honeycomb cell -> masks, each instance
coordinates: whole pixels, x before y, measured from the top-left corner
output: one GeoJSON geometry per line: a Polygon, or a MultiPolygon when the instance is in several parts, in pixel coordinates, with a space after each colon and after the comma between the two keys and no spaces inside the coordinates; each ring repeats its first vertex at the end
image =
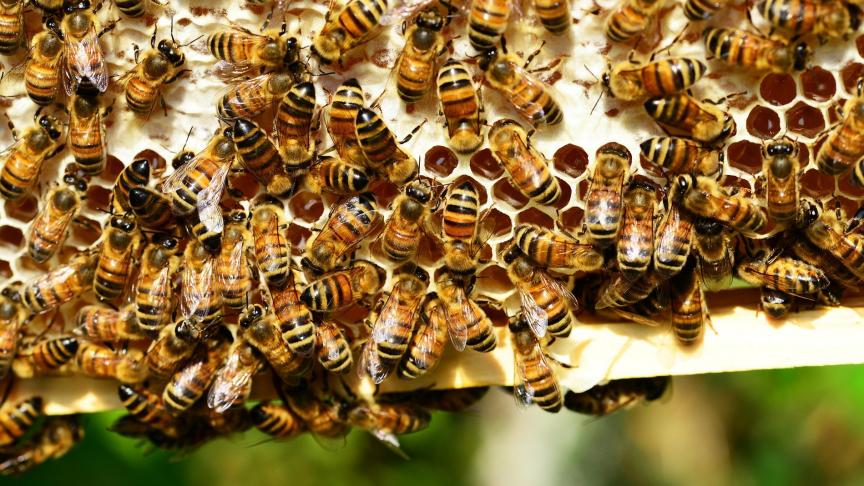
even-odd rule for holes
{"type": "Polygon", "coordinates": [[[556,169],[572,177],[577,178],[583,174],[587,167],[589,162],[589,157],[586,151],[577,145],[567,144],[557,150],[553,156],[553,164],[556,169]]]}
{"type": "Polygon", "coordinates": [[[817,108],[811,106],[802,101],[799,101],[785,113],[786,125],[787,129],[792,132],[806,137],[813,138],[825,129],[825,119],[821,111],[817,108]]]}
{"type": "Polygon", "coordinates": [[[797,87],[794,78],[788,74],[773,73],[766,76],[762,81],[760,85],[760,91],[761,97],[769,103],[776,106],[781,106],[792,102],[796,96],[797,87]]]}
{"type": "Polygon", "coordinates": [[[480,293],[486,292],[503,293],[512,290],[513,286],[509,278],[505,269],[497,264],[493,264],[488,266],[478,273],[477,283],[476,284],[480,293]]]}
{"type": "Polygon", "coordinates": [[[457,166],[459,161],[455,153],[447,147],[436,145],[429,149],[424,156],[424,167],[429,171],[441,177],[447,177],[451,175],[457,166]]]}
{"type": "Polygon", "coordinates": [[[487,179],[494,180],[499,179],[504,172],[503,167],[496,161],[492,155],[491,150],[487,149],[483,149],[471,156],[469,165],[472,172],[476,175],[487,179]]]}
{"type": "Polygon", "coordinates": [[[229,181],[230,187],[236,195],[240,195],[242,199],[250,200],[259,192],[259,184],[255,177],[245,171],[229,177],[229,181]]]}
{"type": "Polygon", "coordinates": [[[24,234],[20,229],[12,226],[4,225],[0,227],[0,244],[6,244],[11,246],[16,249],[20,247],[24,241],[24,234]]]}
{"type": "Polygon", "coordinates": [[[362,322],[369,314],[371,310],[370,306],[365,306],[357,304],[352,304],[352,305],[332,315],[333,319],[343,322],[348,322],[353,323],[362,322]]]}
{"type": "Polygon", "coordinates": [[[510,217],[498,210],[497,208],[493,207],[488,212],[485,217],[488,220],[494,222],[493,229],[493,235],[499,236],[509,234],[512,228],[512,224],[510,217]]]}
{"type": "Polygon", "coordinates": [[[817,197],[821,197],[832,194],[835,189],[835,178],[823,173],[815,168],[804,172],[800,179],[801,188],[802,192],[810,196],[817,197]]]}
{"type": "Polygon", "coordinates": [[[38,211],[38,200],[34,195],[29,194],[16,201],[5,200],[4,207],[7,216],[24,222],[28,222],[34,218],[38,211]]]}
{"type": "Polygon", "coordinates": [[[805,167],[809,163],[810,157],[810,152],[807,144],[803,142],[798,142],[799,148],[799,164],[801,168],[805,167]]]}
{"type": "Polygon", "coordinates": [[[837,178],[838,188],[841,193],[858,198],[864,197],[864,187],[859,186],[853,182],[850,172],[837,178]]]}
{"type": "Polygon", "coordinates": [[[857,87],[858,79],[864,76],[864,64],[855,62],[851,62],[840,69],[840,76],[847,93],[854,95],[857,93],[857,87]]]}
{"type": "Polygon", "coordinates": [[[374,195],[379,208],[385,208],[389,207],[391,203],[400,193],[399,188],[395,185],[388,181],[382,180],[377,180],[370,185],[370,190],[374,195]]]}
{"type": "Polygon", "coordinates": [[[748,133],[756,137],[763,139],[769,139],[774,137],[780,130],[780,117],[775,111],[763,106],[757,105],[749,112],[746,123],[748,133]]]}
{"type": "Polygon", "coordinates": [[[759,144],[746,140],[741,140],[730,145],[727,150],[727,159],[733,167],[737,168],[750,174],[755,174],[761,170],[762,164],[761,147],[759,144]]]}
{"type": "Polygon", "coordinates": [[[291,222],[286,232],[292,246],[292,253],[296,256],[301,256],[305,248],[305,245],[312,233],[309,229],[291,222]]]}
{"type": "Polygon", "coordinates": [[[100,237],[102,232],[99,222],[93,220],[85,217],[79,216],[75,222],[71,226],[72,237],[77,241],[83,243],[86,247],[96,242],[100,237]]]}
{"type": "Polygon", "coordinates": [[[156,177],[160,176],[167,169],[167,163],[166,159],[156,152],[150,149],[145,149],[136,154],[132,159],[135,160],[143,158],[149,161],[152,174],[156,177]]]}
{"type": "Polygon", "coordinates": [[[826,204],[826,208],[841,208],[846,215],[850,216],[855,214],[859,208],[860,202],[845,197],[839,196],[835,196],[830,199],[826,204]]]}
{"type": "Polygon", "coordinates": [[[732,175],[728,175],[724,177],[722,182],[724,187],[728,190],[730,194],[735,193],[743,193],[746,195],[752,193],[752,188],[749,180],[732,175]]]}
{"type": "Polygon", "coordinates": [[[97,185],[90,185],[87,190],[87,207],[92,210],[96,211],[105,212],[109,212],[109,205],[111,197],[111,190],[97,185]]]}
{"type": "Polygon", "coordinates": [[[486,314],[488,318],[492,321],[493,327],[503,327],[508,325],[509,321],[509,317],[503,308],[491,305],[482,300],[478,303],[486,314]]]}
{"type": "Polygon", "coordinates": [[[10,263],[5,260],[0,260],[0,276],[5,282],[12,278],[12,271],[10,263]]]}
{"type": "Polygon", "coordinates": [[[564,229],[577,230],[581,227],[584,214],[584,210],[579,207],[571,207],[566,210],[561,212],[558,217],[558,226],[564,229]]]}
{"type": "Polygon", "coordinates": [[[802,85],[802,89],[805,97],[815,101],[827,101],[832,98],[836,91],[836,81],[832,73],[820,67],[816,66],[803,72],[800,77],[802,85]]]}
{"type": "Polygon", "coordinates": [[[114,156],[109,154],[106,160],[106,166],[102,173],[99,177],[104,180],[114,182],[119,174],[123,169],[125,167],[124,163],[114,156]]]}
{"type": "Polygon", "coordinates": [[[493,185],[493,194],[497,200],[505,203],[516,209],[520,209],[528,203],[528,198],[517,189],[506,179],[500,179],[493,185]]]}
{"type": "Polygon", "coordinates": [[[424,266],[429,267],[438,266],[443,256],[443,250],[438,245],[434,243],[432,239],[424,236],[420,241],[417,252],[419,263],[424,266]]]}
{"type": "Polygon", "coordinates": [[[570,201],[572,194],[572,190],[570,186],[567,182],[560,178],[556,177],[561,191],[559,197],[552,204],[553,207],[560,209],[564,208],[570,201]]]}
{"type": "Polygon", "coordinates": [[[309,192],[303,191],[293,196],[288,203],[294,217],[306,222],[313,223],[317,221],[322,215],[324,211],[324,204],[319,196],[309,192]]]}
{"type": "Polygon", "coordinates": [[[530,208],[520,212],[517,216],[517,222],[520,224],[533,224],[550,229],[554,228],[554,222],[552,217],[536,208],[530,208]]]}
{"type": "Polygon", "coordinates": [[[584,179],[579,182],[578,186],[578,190],[579,198],[584,201],[586,195],[589,188],[589,181],[586,179],[584,179]]]}

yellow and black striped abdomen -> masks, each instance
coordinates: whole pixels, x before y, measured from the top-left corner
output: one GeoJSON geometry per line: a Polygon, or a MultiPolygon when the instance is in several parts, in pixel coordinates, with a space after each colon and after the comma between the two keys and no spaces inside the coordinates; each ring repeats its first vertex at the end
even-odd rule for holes
{"type": "Polygon", "coordinates": [[[830,175],[840,175],[847,171],[864,156],[864,98],[851,98],[844,106],[845,117],[840,124],[831,133],[822,145],[816,157],[817,167],[823,172],[830,175]]]}
{"type": "Polygon", "coordinates": [[[106,161],[107,153],[106,141],[103,137],[101,114],[97,112],[93,117],[83,119],[73,116],[69,128],[69,142],[70,149],[76,162],[84,173],[91,176],[97,176],[104,170],[106,161]]]}
{"type": "Polygon", "coordinates": [[[473,242],[476,235],[479,212],[479,200],[477,191],[472,182],[467,180],[454,188],[448,197],[443,211],[442,226],[443,234],[445,238],[469,242],[473,242]]]}
{"type": "Polygon", "coordinates": [[[485,353],[494,350],[497,346],[497,338],[491,321],[477,303],[469,299],[468,304],[471,308],[473,317],[469,322],[466,322],[467,332],[466,346],[475,351],[485,353]]]}
{"type": "Polygon", "coordinates": [[[640,144],[641,153],[651,162],[671,173],[678,174],[683,174],[690,173],[695,167],[696,161],[700,154],[701,146],[697,143],[685,139],[669,137],[653,137],[640,144]]]}
{"type": "Polygon", "coordinates": [[[394,136],[378,114],[367,108],[359,108],[355,122],[357,140],[371,168],[379,168],[391,161],[398,150],[394,136]]]}
{"type": "Polygon", "coordinates": [[[545,28],[551,33],[557,35],[562,35],[567,31],[572,22],[569,1],[565,0],[534,0],[534,6],[538,17],[545,28]]]}
{"type": "Polygon", "coordinates": [[[35,154],[30,154],[25,146],[14,147],[11,152],[7,155],[0,171],[0,195],[9,200],[16,200],[23,196],[32,186],[38,177],[41,170],[43,159],[35,154]]]}
{"type": "Polygon", "coordinates": [[[349,48],[363,40],[367,36],[379,25],[380,20],[387,8],[387,4],[386,0],[351,0],[339,15],[338,22],[350,38],[347,44],[349,48]]]}
{"type": "Polygon", "coordinates": [[[6,403],[0,410],[0,446],[7,446],[12,444],[17,440],[24,436],[33,425],[43,414],[43,398],[36,396],[21,401],[16,403],[6,403]]]}
{"type": "Polygon", "coordinates": [[[131,210],[139,224],[145,228],[157,230],[165,230],[174,227],[176,224],[172,210],[171,200],[163,194],[145,186],[140,186],[132,189],[129,194],[129,205],[131,210]]]}
{"type": "Polygon", "coordinates": [[[245,34],[234,31],[225,31],[212,34],[208,37],[207,41],[209,49],[212,55],[218,59],[234,63],[252,60],[255,53],[255,48],[257,44],[256,39],[245,34]]]}
{"type": "Polygon", "coordinates": [[[819,2],[808,0],[763,0],[757,4],[757,9],[765,20],[774,26],[796,34],[811,32],[820,19],[819,2]]]}
{"type": "Polygon", "coordinates": [[[116,3],[117,8],[125,15],[132,18],[141,17],[145,12],[147,0],[117,0],[116,3]]]}
{"type": "Polygon", "coordinates": [[[262,432],[276,438],[281,439],[293,438],[301,434],[305,429],[303,421],[298,417],[285,405],[279,405],[268,402],[261,402],[250,410],[250,417],[254,426],[262,432]]]}
{"type": "MultiPolygon", "coordinates": [[[[406,44],[399,61],[397,76],[397,91],[400,98],[407,103],[413,103],[419,101],[431,88],[434,75],[435,59],[438,54],[434,45],[426,51],[418,49],[410,40],[406,44]]],[[[405,35],[409,40],[412,31],[405,35]]]]}
{"type": "Polygon", "coordinates": [[[324,368],[333,373],[345,373],[349,371],[353,363],[353,359],[349,343],[345,338],[336,323],[329,321],[324,321],[314,328],[316,333],[317,356],[319,361],[324,368]]]}
{"type": "Polygon", "coordinates": [[[304,289],[300,295],[300,299],[310,309],[314,311],[327,312],[344,307],[354,301],[354,294],[350,275],[350,271],[339,271],[331,274],[315,281],[304,289]]]}
{"type": "Polygon", "coordinates": [[[518,82],[510,91],[510,101],[521,115],[536,125],[554,125],[560,123],[563,119],[563,115],[558,104],[549,92],[549,87],[525,72],[525,75],[520,77],[518,82]]]}
{"type": "Polygon", "coordinates": [[[144,115],[150,114],[154,107],[160,93],[161,83],[157,83],[149,80],[139,71],[132,75],[127,81],[125,87],[125,96],[129,109],[136,113],[144,115]]]}
{"type": "Polygon", "coordinates": [[[701,61],[691,58],[674,58],[648,64],[640,70],[642,85],[649,96],[662,96],[678,92],[686,89],[698,81],[706,73],[706,66],[701,61]]]}
{"type": "Polygon", "coordinates": [[[236,120],[234,125],[233,140],[236,146],[238,156],[248,171],[265,185],[269,184],[275,175],[282,171],[282,161],[281,156],[274,144],[263,130],[254,122],[241,118],[236,120]]]}
{"type": "Polygon", "coordinates": [[[728,63],[743,66],[754,66],[758,63],[764,48],[764,41],[744,31],[720,28],[706,28],[703,34],[707,50],[713,55],[728,63]]]}
{"type": "Polygon", "coordinates": [[[506,29],[511,10],[510,3],[505,0],[472,0],[468,20],[468,34],[471,45],[477,50],[482,52],[496,45],[506,29]]]}
{"type": "Polygon", "coordinates": [[[22,15],[23,2],[18,2],[14,7],[5,9],[0,15],[0,53],[8,55],[15,52],[22,44],[24,37],[24,27],[22,15]]]}
{"type": "Polygon", "coordinates": [[[656,0],[624,0],[620,6],[607,18],[605,26],[605,33],[608,38],[615,42],[625,42],[644,31],[648,27],[653,15],[663,3],[656,0]]]}
{"type": "Polygon", "coordinates": [[[480,102],[471,75],[463,63],[451,59],[447,61],[439,71],[437,82],[437,87],[442,111],[445,117],[451,144],[458,152],[464,153],[473,152],[483,143],[480,135],[480,102]]]}
{"type": "Polygon", "coordinates": [[[684,12],[686,17],[690,20],[695,22],[708,19],[717,11],[727,3],[727,0],[686,0],[684,4],[684,12]]]}
{"type": "Polygon", "coordinates": [[[521,359],[525,368],[525,385],[533,390],[534,394],[532,398],[532,402],[542,409],[549,412],[556,412],[561,409],[563,402],[563,397],[556,377],[553,372],[546,364],[541,362],[543,359],[542,352],[539,347],[535,347],[532,352],[518,358],[521,359]]]}
{"type": "Polygon", "coordinates": [[[145,270],[141,272],[136,289],[135,301],[136,317],[141,328],[151,331],[156,331],[168,324],[172,307],[173,290],[170,280],[170,269],[166,267],[150,271],[145,266],[145,270]]]}
{"type": "Polygon", "coordinates": [[[76,338],[70,337],[64,337],[42,341],[29,348],[25,354],[26,358],[30,361],[37,374],[56,370],[71,360],[77,353],[79,346],[79,342],[76,338]]]}
{"type": "Polygon", "coordinates": [[[538,279],[526,289],[540,308],[546,313],[547,319],[547,330],[550,335],[557,337],[565,337],[569,336],[572,326],[573,317],[566,300],[560,295],[549,287],[544,280],[538,279]]]}

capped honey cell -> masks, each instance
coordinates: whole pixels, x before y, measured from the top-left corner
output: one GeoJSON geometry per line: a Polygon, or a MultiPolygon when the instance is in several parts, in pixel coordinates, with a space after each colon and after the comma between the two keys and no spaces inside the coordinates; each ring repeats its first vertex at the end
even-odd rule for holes
{"type": "Polygon", "coordinates": [[[553,164],[554,168],[574,178],[580,177],[588,167],[589,157],[586,151],[577,145],[567,144],[557,150],[553,156],[553,164]]]}
{"type": "Polygon", "coordinates": [[[797,93],[797,89],[795,81],[791,75],[783,73],[771,73],[764,77],[760,84],[760,94],[763,99],[772,105],[779,106],[785,105],[791,102],[795,99],[797,93]]]}
{"type": "Polygon", "coordinates": [[[826,126],[824,117],[821,110],[809,105],[803,101],[799,101],[785,113],[786,126],[789,131],[807,137],[812,138],[821,133],[826,126]]]}
{"type": "Polygon", "coordinates": [[[456,168],[459,162],[457,155],[450,149],[441,145],[437,145],[430,148],[426,153],[424,157],[424,165],[425,169],[440,177],[447,177],[451,175],[456,168]]]}
{"type": "Polygon", "coordinates": [[[756,137],[763,139],[771,139],[780,132],[780,117],[775,111],[763,106],[756,105],[749,113],[746,124],[748,133],[756,137]]]}
{"type": "Polygon", "coordinates": [[[812,100],[821,102],[830,100],[834,95],[836,91],[836,79],[832,73],[818,66],[816,66],[801,73],[800,77],[803,93],[805,97],[812,100]]]}

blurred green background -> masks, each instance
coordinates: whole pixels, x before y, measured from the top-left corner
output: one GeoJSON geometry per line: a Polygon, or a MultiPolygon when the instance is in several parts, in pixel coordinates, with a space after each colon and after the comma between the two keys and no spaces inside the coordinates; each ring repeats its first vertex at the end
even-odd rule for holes
{"type": "Polygon", "coordinates": [[[158,452],[144,455],[140,445],[105,430],[120,413],[93,414],[86,419],[87,439],[63,459],[52,462],[20,478],[6,479],[3,484],[30,485],[87,483],[137,485],[181,484],[214,486],[243,484],[284,485],[438,485],[569,484],[592,485],[621,484],[833,484],[864,484],[864,375],[857,366],[839,366],[675,378],[670,395],[650,405],[643,404],[601,419],[586,418],[564,411],[554,416],[537,410],[521,411],[504,391],[492,390],[475,410],[456,415],[436,413],[428,430],[400,438],[411,460],[404,460],[379,444],[367,433],[355,430],[339,450],[326,450],[308,436],[290,442],[272,442],[255,430],[230,440],[218,440],[184,457],[158,452]]]}

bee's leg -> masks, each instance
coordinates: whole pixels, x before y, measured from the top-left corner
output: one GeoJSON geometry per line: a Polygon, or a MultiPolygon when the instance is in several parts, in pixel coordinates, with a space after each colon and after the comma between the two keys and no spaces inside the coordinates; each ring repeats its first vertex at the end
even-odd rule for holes
{"type": "Polygon", "coordinates": [[[533,60],[540,52],[545,45],[547,40],[543,40],[538,48],[527,57],[525,62],[523,66],[523,68],[527,68],[533,60]]]}
{"type": "Polygon", "coordinates": [[[404,138],[400,141],[399,140],[399,144],[404,144],[406,143],[424,126],[427,121],[428,120],[424,118],[424,120],[418,125],[404,138]]]}

